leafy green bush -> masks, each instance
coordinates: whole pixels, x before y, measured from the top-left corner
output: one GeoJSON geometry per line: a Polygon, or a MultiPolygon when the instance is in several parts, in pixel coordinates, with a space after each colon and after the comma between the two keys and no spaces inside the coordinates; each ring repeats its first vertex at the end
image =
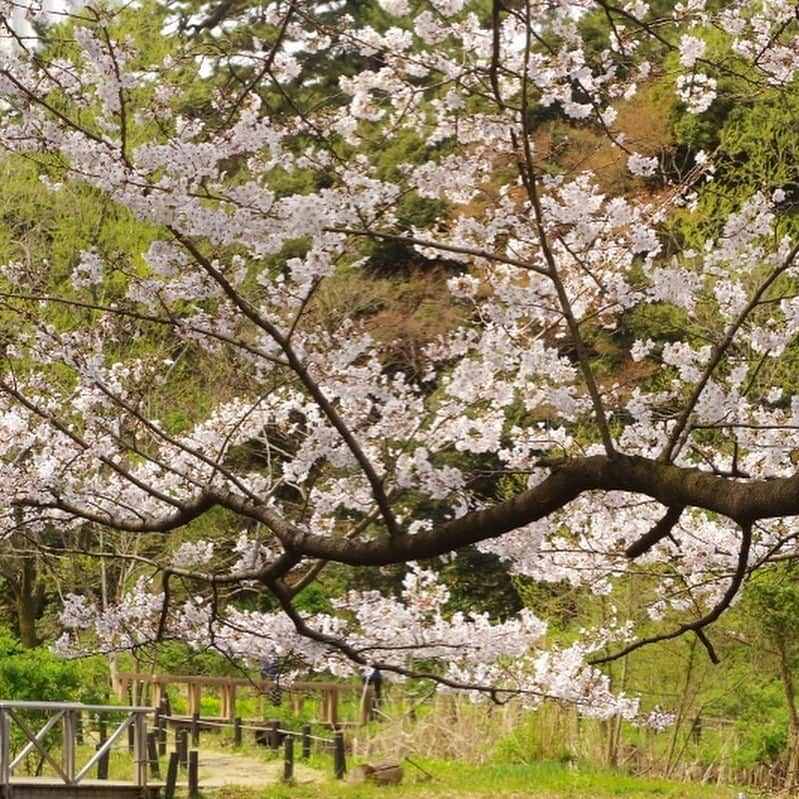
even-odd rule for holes
{"type": "Polygon", "coordinates": [[[18,639],[7,628],[0,628],[0,698],[10,701],[80,701],[94,704],[107,703],[110,692],[107,665],[102,658],[90,658],[78,660],[67,660],[54,654],[44,647],[33,649],[23,649],[18,639]]]}

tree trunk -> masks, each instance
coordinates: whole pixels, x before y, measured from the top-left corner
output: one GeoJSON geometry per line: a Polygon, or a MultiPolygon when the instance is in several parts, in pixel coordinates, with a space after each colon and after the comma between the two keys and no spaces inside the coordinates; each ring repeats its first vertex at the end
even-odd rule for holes
{"type": "Polygon", "coordinates": [[[689,696],[697,646],[697,639],[693,636],[689,643],[689,651],[688,660],[684,677],[683,688],[672,731],[666,762],[665,777],[671,777],[676,766],[679,756],[677,749],[678,737],[681,731],[693,698],[689,696]]]}
{"type": "Polygon", "coordinates": [[[23,556],[17,579],[11,584],[14,595],[18,632],[21,644],[25,649],[30,649],[39,645],[41,641],[36,631],[36,622],[42,610],[43,598],[43,589],[37,578],[37,572],[35,558],[23,556]]]}
{"type": "Polygon", "coordinates": [[[776,636],[776,643],[779,656],[780,672],[788,708],[789,722],[789,728],[786,771],[783,788],[791,790],[798,784],[797,777],[799,773],[799,712],[797,712],[792,675],[789,663],[784,636],[776,636]]]}
{"type": "MultiPolygon", "coordinates": [[[[617,768],[619,764],[619,755],[622,727],[622,719],[619,715],[610,720],[607,755],[607,763],[610,768],[617,768]]],[[[627,614],[633,614],[637,598],[634,577],[628,575],[627,584],[627,614]]],[[[621,672],[618,683],[613,689],[623,694],[627,688],[628,666],[629,658],[625,655],[621,660],[621,672]]]]}

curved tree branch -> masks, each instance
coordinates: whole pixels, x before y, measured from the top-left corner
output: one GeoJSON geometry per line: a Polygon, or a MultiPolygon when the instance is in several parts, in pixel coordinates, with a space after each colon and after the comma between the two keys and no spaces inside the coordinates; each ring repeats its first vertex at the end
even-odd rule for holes
{"type": "Polygon", "coordinates": [[[703,629],[715,622],[730,605],[743,583],[748,567],[748,561],[752,540],[752,523],[741,524],[742,540],[736,568],[729,585],[719,602],[705,615],[691,622],[683,624],[668,632],[640,639],[612,654],[606,656],[590,659],[589,664],[594,665],[610,662],[648,645],[673,639],[693,631],[706,648],[713,662],[718,664],[718,658],[703,629]]]}
{"type": "MultiPolygon", "coordinates": [[[[162,516],[147,518],[111,517],[57,497],[46,505],[82,518],[132,532],[164,532],[179,528],[215,506],[220,506],[263,523],[278,537],[285,548],[296,555],[360,566],[379,566],[437,557],[468,545],[497,537],[547,517],[587,491],[623,491],[647,496],[670,508],[694,507],[720,514],[749,529],[755,520],[799,515],[799,476],[769,480],[733,480],[695,469],[683,468],[649,459],[618,454],[611,458],[603,455],[541,462],[552,471],[540,484],[501,503],[468,513],[459,518],[413,534],[404,532],[392,537],[369,539],[326,536],[294,524],[267,506],[218,489],[210,489],[191,500],[181,500],[179,508],[162,516]]],[[[18,504],[43,507],[41,503],[20,500],[18,504]]]]}

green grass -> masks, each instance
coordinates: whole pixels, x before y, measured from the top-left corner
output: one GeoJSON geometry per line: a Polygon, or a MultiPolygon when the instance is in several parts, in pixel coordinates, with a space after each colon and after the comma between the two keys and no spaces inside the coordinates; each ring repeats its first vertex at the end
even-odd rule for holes
{"type": "Polygon", "coordinates": [[[264,790],[243,789],[232,787],[203,792],[208,799],[332,799],[443,799],[447,797],[474,799],[481,797],[505,797],[515,799],[606,799],[613,796],[634,799],[657,797],[680,799],[730,799],[736,791],[728,786],[696,785],[631,777],[612,771],[583,768],[574,769],[559,763],[547,762],[530,765],[469,766],[452,762],[413,759],[433,776],[422,782],[423,773],[406,762],[403,784],[396,786],[353,785],[345,781],[326,780],[322,782],[291,785],[275,784],[264,790]]]}
{"type": "MultiPolygon", "coordinates": [[[[234,771],[229,776],[231,784],[223,788],[207,788],[202,791],[202,799],[406,799],[487,799],[497,797],[512,799],[609,799],[614,796],[635,799],[658,797],[665,799],[732,799],[737,791],[729,786],[700,785],[634,777],[615,771],[556,761],[547,761],[516,765],[510,764],[470,765],[454,761],[415,756],[403,762],[404,780],[399,786],[378,786],[338,781],[332,777],[332,759],[327,753],[315,753],[307,764],[321,776],[313,782],[300,780],[294,786],[276,782],[256,788],[236,785],[234,771]]],[[[263,765],[254,764],[253,769],[266,778],[267,763],[282,766],[282,753],[276,757],[262,747],[245,746],[246,759],[260,761],[263,765]]],[[[112,754],[110,778],[132,779],[132,761],[123,746],[112,754]]],[[[212,738],[207,740],[205,751],[233,755],[227,747],[215,746],[212,738]]],[[[77,756],[81,766],[90,757],[92,747],[84,746],[77,756]]],[[[203,768],[202,752],[200,762],[200,778],[216,775],[203,768]]],[[[358,761],[348,757],[348,768],[352,769],[358,761]]],[[[166,773],[166,765],[162,757],[162,780],[166,773]]],[[[178,796],[185,799],[185,788],[178,790],[178,796]]],[[[274,768],[275,776],[280,773],[281,768],[274,768]]]]}

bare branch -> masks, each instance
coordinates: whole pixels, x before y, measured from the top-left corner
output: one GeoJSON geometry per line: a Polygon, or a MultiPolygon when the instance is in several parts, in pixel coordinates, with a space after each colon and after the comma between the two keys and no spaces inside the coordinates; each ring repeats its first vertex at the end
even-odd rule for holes
{"type": "Polygon", "coordinates": [[[795,243],[780,265],[771,272],[755,291],[746,305],[727,328],[722,339],[713,348],[710,359],[680,413],[670,434],[668,442],[660,456],[661,462],[670,462],[676,457],[690,434],[690,418],[705,388],[731,346],[737,335],[752,312],[759,304],[766,291],[774,284],[777,279],[791,267],[799,254],[799,243],[795,243]]]}
{"type": "Polygon", "coordinates": [[[506,264],[546,276],[550,276],[548,270],[525,261],[504,256],[481,249],[449,244],[433,240],[422,239],[404,234],[395,234],[367,229],[362,230],[339,227],[328,227],[326,231],[342,234],[372,238],[428,248],[450,253],[468,255],[489,261],[506,264]]]}
{"type": "Polygon", "coordinates": [[[676,525],[683,511],[683,507],[672,507],[667,509],[666,514],[655,524],[651,530],[625,549],[625,556],[630,559],[638,557],[648,551],[655,545],[664,538],[670,536],[673,529],[676,525]]]}

